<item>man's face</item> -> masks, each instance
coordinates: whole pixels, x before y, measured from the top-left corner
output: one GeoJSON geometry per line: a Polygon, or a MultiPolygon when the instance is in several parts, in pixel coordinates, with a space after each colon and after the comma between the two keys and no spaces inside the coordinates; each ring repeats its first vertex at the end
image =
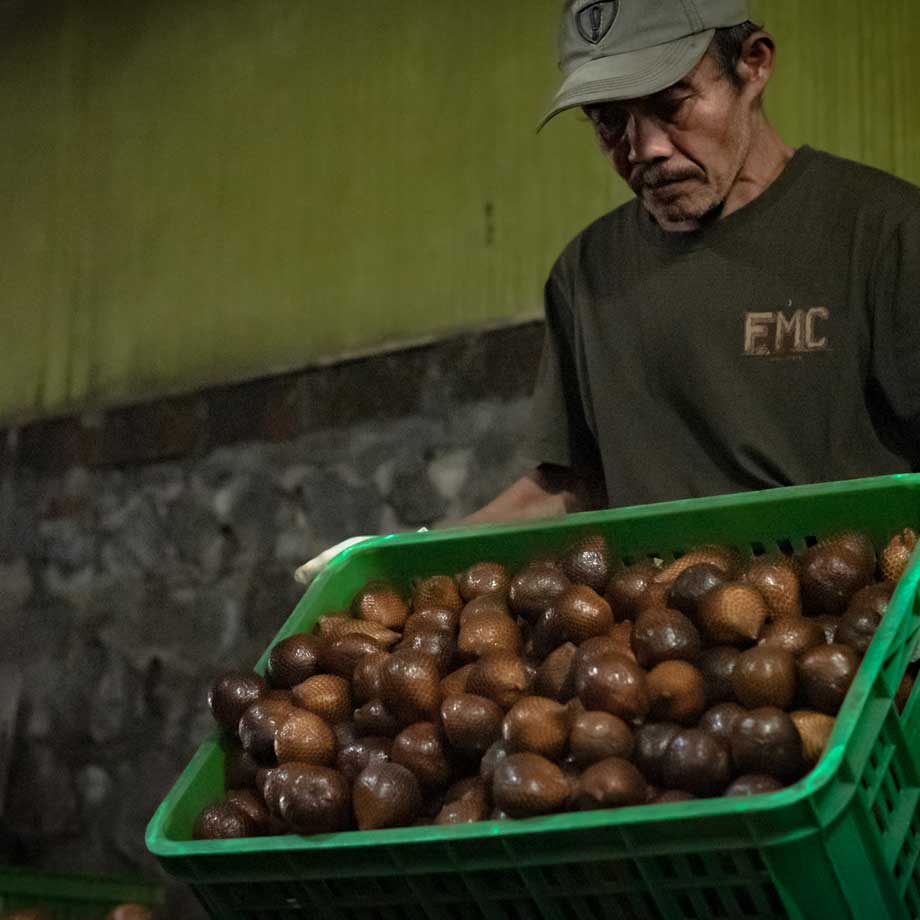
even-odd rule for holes
{"type": "Polygon", "coordinates": [[[750,150],[753,109],[751,95],[720,73],[717,63],[708,54],[683,80],[654,95],[633,100],[585,106],[585,110],[595,126],[602,145],[610,155],[615,168],[664,230],[694,230],[702,219],[718,212],[737,178],[750,150]]]}

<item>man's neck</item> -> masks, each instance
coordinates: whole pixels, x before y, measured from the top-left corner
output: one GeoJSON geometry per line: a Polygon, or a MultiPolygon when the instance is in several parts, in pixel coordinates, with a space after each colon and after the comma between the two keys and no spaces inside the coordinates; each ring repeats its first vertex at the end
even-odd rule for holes
{"type": "Polygon", "coordinates": [[[719,218],[724,218],[748,204],[764,192],[781,173],[794,154],[794,149],[785,143],[765,116],[761,115],[752,135],[748,154],[726,198],[719,218]]]}

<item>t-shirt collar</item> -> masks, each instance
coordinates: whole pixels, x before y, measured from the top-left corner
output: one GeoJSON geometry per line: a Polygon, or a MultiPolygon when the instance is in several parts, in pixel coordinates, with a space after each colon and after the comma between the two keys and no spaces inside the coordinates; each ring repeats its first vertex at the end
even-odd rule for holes
{"type": "Polygon", "coordinates": [[[633,200],[637,223],[644,238],[656,245],[675,253],[697,250],[735,233],[782,198],[786,192],[812,161],[815,151],[807,144],[797,149],[778,177],[759,195],[743,207],[699,230],[680,232],[663,231],[638,199],[633,200]]]}

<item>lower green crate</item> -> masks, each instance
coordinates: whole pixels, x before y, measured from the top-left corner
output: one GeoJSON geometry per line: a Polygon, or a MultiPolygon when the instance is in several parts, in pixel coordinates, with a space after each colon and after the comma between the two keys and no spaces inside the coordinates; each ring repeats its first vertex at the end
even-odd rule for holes
{"type": "Polygon", "coordinates": [[[142,880],[77,876],[32,872],[10,867],[0,867],[0,914],[28,908],[43,908],[56,920],[102,920],[111,909],[123,903],[134,903],[152,906],[163,902],[163,886],[159,883],[142,880]]]}
{"type": "MultiPolygon", "coordinates": [[[[217,735],[203,745],[149,823],[146,844],[169,872],[189,883],[214,917],[283,920],[315,915],[342,920],[393,918],[596,920],[611,918],[698,920],[714,918],[886,918],[920,920],[920,772],[920,684],[901,713],[892,701],[920,634],[919,566],[916,560],[900,584],[842,708],[824,758],[810,774],[789,789],[747,799],[724,798],[467,825],[226,841],[192,841],[190,828],[198,811],[223,793],[223,752],[217,735]]],[[[601,531],[624,563],[652,554],[669,561],[700,542],[729,542],[750,557],[777,549],[800,551],[821,537],[848,527],[866,530],[879,546],[900,528],[920,525],[920,475],[900,475],[605,511],[528,524],[386,537],[362,543],[341,554],[311,587],[275,639],[309,629],[321,614],[347,607],[355,591],[372,577],[390,578],[406,589],[412,576],[459,571],[476,560],[493,559],[517,568],[536,553],[557,552],[582,533],[601,531]]],[[[268,652],[256,667],[263,672],[268,652]]]]}

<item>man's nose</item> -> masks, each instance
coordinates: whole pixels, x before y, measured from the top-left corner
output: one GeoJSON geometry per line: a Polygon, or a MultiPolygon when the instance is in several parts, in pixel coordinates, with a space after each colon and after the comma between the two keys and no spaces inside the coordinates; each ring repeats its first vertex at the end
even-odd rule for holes
{"type": "Polygon", "coordinates": [[[670,157],[673,152],[673,146],[666,131],[657,119],[646,114],[633,112],[629,117],[626,135],[629,149],[628,160],[631,165],[649,163],[670,157]]]}

